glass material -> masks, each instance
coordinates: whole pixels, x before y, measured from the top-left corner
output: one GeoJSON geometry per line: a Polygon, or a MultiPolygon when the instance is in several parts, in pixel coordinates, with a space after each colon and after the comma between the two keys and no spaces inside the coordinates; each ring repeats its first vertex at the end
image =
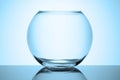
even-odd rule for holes
{"type": "Polygon", "coordinates": [[[86,57],[91,46],[92,38],[92,31],[89,23],[87,19],[84,14],[80,11],[39,11],[33,18],[30,24],[28,29],[28,33],[27,38],[29,47],[31,52],[37,61],[43,65],[47,67],[57,67],[61,68],[66,67],[71,67],[77,65],[86,57]]]}
{"type": "Polygon", "coordinates": [[[120,66],[77,66],[77,70],[73,68],[73,70],[67,71],[51,71],[47,69],[43,68],[39,66],[0,66],[0,80],[120,80],[120,66]]]}

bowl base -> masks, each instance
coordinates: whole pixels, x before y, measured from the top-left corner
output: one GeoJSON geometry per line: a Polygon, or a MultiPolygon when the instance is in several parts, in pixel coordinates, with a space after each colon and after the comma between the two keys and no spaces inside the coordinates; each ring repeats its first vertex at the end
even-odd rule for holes
{"type": "Polygon", "coordinates": [[[44,66],[50,68],[70,68],[75,66],[79,64],[83,59],[51,59],[37,58],[35,57],[38,62],[44,66]]]}

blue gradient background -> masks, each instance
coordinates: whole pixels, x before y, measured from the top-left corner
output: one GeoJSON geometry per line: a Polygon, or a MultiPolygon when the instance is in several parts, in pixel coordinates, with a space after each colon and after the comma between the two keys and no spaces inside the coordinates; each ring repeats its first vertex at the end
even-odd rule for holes
{"type": "Polygon", "coordinates": [[[0,65],[36,65],[40,64],[36,62],[29,50],[27,45],[26,34],[28,26],[33,16],[40,10],[55,10],[59,9],[70,10],[81,10],[87,17],[91,24],[93,32],[93,43],[90,51],[88,55],[85,59],[81,64],[82,65],[120,65],[120,18],[120,1],[118,0],[30,0],[0,0],[0,65]]]}

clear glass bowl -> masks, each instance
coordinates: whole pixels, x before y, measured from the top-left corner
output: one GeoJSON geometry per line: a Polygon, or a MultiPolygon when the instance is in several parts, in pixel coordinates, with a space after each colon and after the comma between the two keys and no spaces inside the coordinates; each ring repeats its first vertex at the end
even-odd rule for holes
{"type": "Polygon", "coordinates": [[[65,67],[71,67],[79,64],[86,56],[91,46],[92,38],[92,31],[89,23],[87,19],[84,14],[80,11],[39,11],[33,18],[30,24],[28,29],[28,33],[27,37],[29,48],[31,52],[37,61],[43,65],[47,67],[60,67],[58,68],[65,67]]]}

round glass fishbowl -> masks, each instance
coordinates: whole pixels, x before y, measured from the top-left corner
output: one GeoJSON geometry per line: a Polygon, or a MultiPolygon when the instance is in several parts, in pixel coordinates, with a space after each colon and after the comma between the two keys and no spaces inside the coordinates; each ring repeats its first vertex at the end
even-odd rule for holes
{"type": "Polygon", "coordinates": [[[31,52],[37,61],[41,64],[47,67],[56,67],[60,68],[65,67],[72,67],[79,64],[86,56],[88,53],[91,46],[92,40],[92,32],[91,27],[85,15],[80,11],[39,11],[33,18],[29,26],[28,30],[27,39],[29,48],[31,52]]]}

